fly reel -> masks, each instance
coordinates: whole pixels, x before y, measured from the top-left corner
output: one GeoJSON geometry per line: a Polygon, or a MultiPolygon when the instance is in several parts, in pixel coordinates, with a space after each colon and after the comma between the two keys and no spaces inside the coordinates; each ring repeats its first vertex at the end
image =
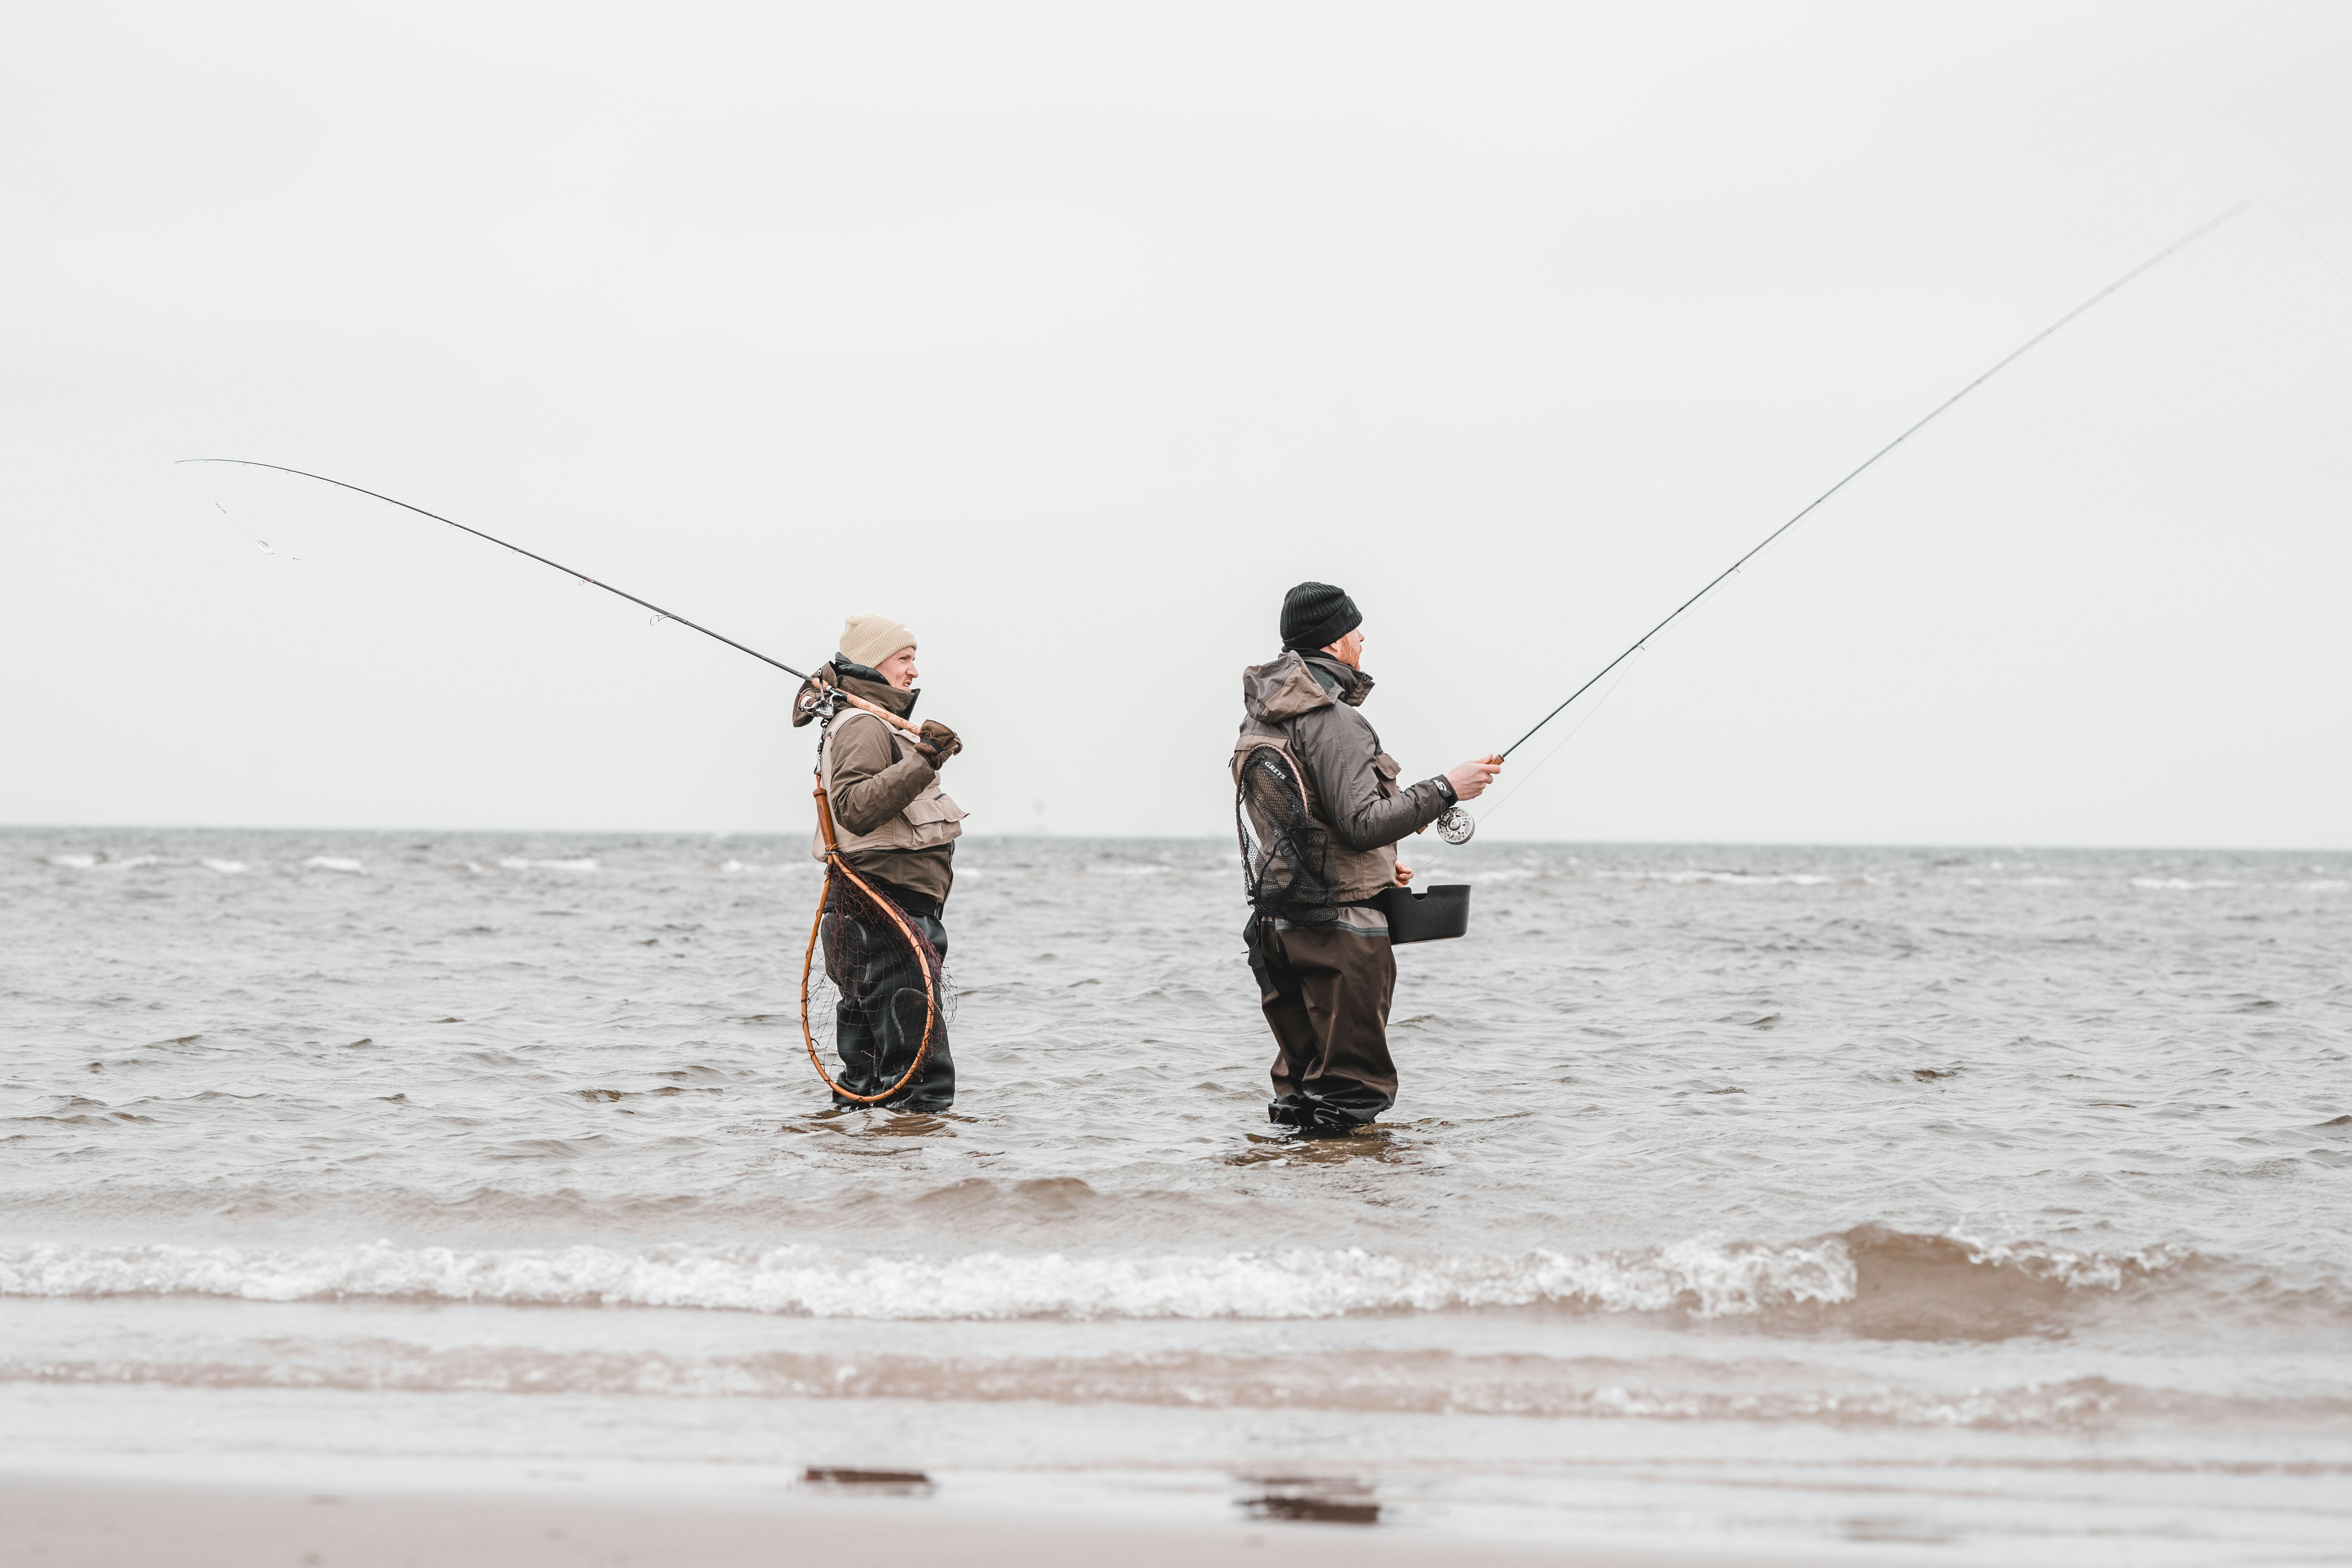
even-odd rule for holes
{"type": "Polygon", "coordinates": [[[1434,823],[1435,829],[1441,838],[1450,845],[1457,846],[1470,841],[1475,830],[1475,820],[1457,805],[1449,807],[1434,823]]]}

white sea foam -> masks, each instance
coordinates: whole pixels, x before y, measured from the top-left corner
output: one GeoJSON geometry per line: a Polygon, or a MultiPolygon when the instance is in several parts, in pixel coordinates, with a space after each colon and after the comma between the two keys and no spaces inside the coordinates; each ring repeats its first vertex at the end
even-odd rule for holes
{"type": "Polygon", "coordinates": [[[97,857],[89,854],[63,853],[45,857],[46,863],[61,868],[82,869],[94,868],[98,863],[97,857]]]}
{"type": "Polygon", "coordinates": [[[309,858],[302,864],[307,868],[352,874],[364,874],[363,863],[358,859],[320,855],[309,858]]]}
{"type": "Polygon", "coordinates": [[[2055,1281],[2074,1289],[2118,1291],[2137,1275],[2154,1274],[2179,1267],[2193,1256],[2188,1249],[2177,1246],[2160,1245],[2113,1253],[2084,1253],[2033,1241],[2000,1242],[1956,1232],[1949,1238],[1967,1249],[1970,1263],[2014,1270],[2031,1278],[2055,1281]]]}
{"type": "Polygon", "coordinates": [[[1737,1317],[1798,1303],[1836,1304],[1854,1298],[1857,1268],[1843,1240],[1835,1237],[1780,1247],[1695,1240],[1635,1253],[1570,1255],[1549,1252],[1407,1257],[1354,1249],[1102,1258],[986,1252],[943,1258],[891,1257],[794,1246],[770,1249],[672,1247],[631,1253],[586,1245],[556,1249],[480,1250],[374,1245],[305,1249],[37,1246],[0,1249],[0,1296],[201,1295],[274,1301],[380,1297],[531,1305],[688,1307],[832,1318],[994,1320],[1031,1317],[1186,1319],[1307,1319],[1365,1312],[1571,1304],[1609,1311],[1683,1311],[1698,1318],[1737,1317]]]}
{"type": "Polygon", "coordinates": [[[1896,1234],[1868,1227],[1778,1247],[1701,1237],[1657,1247],[1588,1252],[1379,1253],[1359,1248],[1100,1256],[985,1251],[942,1256],[897,1255],[798,1245],[776,1247],[670,1246],[627,1251],[590,1245],[516,1250],[372,1245],[306,1248],[37,1245],[0,1247],[0,1297],[206,1296],[277,1302],[370,1298],[505,1305],[685,1308],[824,1318],[894,1321],[1323,1319],[1356,1314],[1548,1307],[1725,1320],[1853,1304],[1884,1313],[1901,1299],[1931,1298],[1949,1307],[1951,1280],[1935,1271],[1958,1262],[1986,1270],[1976,1308],[2006,1324],[2049,1287],[2107,1294],[2193,1261],[2189,1250],[2170,1246],[2094,1255],[2042,1244],[1896,1234]],[[1860,1296],[1865,1271],[1874,1294],[1860,1296]]]}
{"type": "Polygon", "coordinates": [[[250,868],[244,862],[222,858],[205,858],[201,863],[206,868],[222,875],[233,875],[246,873],[250,868]]]}
{"type": "Polygon", "coordinates": [[[496,863],[502,868],[513,870],[547,869],[572,872],[591,872],[598,869],[598,861],[593,858],[529,858],[519,857],[505,857],[496,863]]]}
{"type": "Polygon", "coordinates": [[[2174,877],[2170,878],[2135,878],[2130,880],[2133,887],[2145,889],[2177,890],[2189,890],[2236,887],[2237,882],[2222,879],[2194,879],[2174,877]]]}

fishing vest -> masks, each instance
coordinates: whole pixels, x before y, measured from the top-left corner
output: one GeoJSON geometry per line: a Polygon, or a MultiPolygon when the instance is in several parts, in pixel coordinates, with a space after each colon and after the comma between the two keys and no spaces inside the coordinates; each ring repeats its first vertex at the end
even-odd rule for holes
{"type": "MultiPolygon", "coordinates": [[[[837,847],[845,856],[862,850],[898,851],[933,848],[961,837],[961,820],[967,815],[941,790],[936,773],[929,784],[897,815],[868,834],[852,833],[835,816],[835,835],[837,847]]],[[[834,797],[832,735],[838,726],[861,720],[884,725],[882,719],[858,709],[845,709],[833,721],[819,746],[819,775],[828,804],[834,797]]],[[[909,736],[893,725],[886,725],[898,761],[914,754],[909,736]]],[[[813,857],[822,861],[827,856],[821,826],[813,839],[813,857]]]]}
{"type": "MultiPolygon", "coordinates": [[[[1257,719],[1245,719],[1232,757],[1232,773],[1238,791],[1250,754],[1260,748],[1272,748],[1282,755],[1297,780],[1308,815],[1327,837],[1328,859],[1322,870],[1334,901],[1355,902],[1377,897],[1393,886],[1397,857],[1394,845],[1361,851],[1345,846],[1330,829],[1330,819],[1286,729],[1257,719]]],[[[1374,764],[1377,792],[1384,799],[1399,795],[1400,764],[1377,744],[1374,764]]],[[[1315,870],[1302,868],[1311,879],[1315,870]]]]}

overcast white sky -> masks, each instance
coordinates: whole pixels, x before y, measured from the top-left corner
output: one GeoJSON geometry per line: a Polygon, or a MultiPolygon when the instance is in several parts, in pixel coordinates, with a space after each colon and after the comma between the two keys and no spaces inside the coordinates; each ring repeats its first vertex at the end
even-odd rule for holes
{"type": "Polygon", "coordinates": [[[1605,707],[1487,826],[1501,838],[2352,846],[2352,5],[2137,4],[1927,5],[10,5],[0,11],[0,822],[768,830],[806,826],[811,738],[785,722],[792,681],[696,636],[421,519],[297,479],[172,462],[217,453],[319,469],[504,534],[803,666],[826,657],[845,611],[887,610],[921,635],[929,711],[968,737],[947,782],[982,832],[1227,833],[1239,668],[1273,655],[1280,595],[1303,576],[1340,583],[1366,610],[1374,723],[1416,776],[1505,743],[1715,572],[1933,404],[2109,279],[2235,200],[2271,198],[2073,326],[1889,458],[1658,641],[1605,707]]]}

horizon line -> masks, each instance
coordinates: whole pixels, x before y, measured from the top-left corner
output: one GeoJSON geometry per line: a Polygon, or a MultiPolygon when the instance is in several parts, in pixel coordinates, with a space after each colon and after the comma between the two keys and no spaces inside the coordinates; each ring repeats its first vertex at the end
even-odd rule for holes
{"type": "MultiPolygon", "coordinates": [[[[1484,847],[1693,849],[1948,850],[2027,852],[2318,855],[2352,853],[2352,845],[2241,845],[2208,843],[2073,843],[1997,840],[1873,840],[1695,838],[1487,838],[1484,847]]],[[[0,823],[0,834],[133,834],[205,833],[491,836],[698,839],[799,839],[814,829],[792,828],[726,829],[674,829],[417,826],[0,823]]],[[[967,840],[1079,843],[1129,842],[1222,844],[1223,835],[1190,833],[1084,833],[1013,831],[962,835],[967,840]]]]}

